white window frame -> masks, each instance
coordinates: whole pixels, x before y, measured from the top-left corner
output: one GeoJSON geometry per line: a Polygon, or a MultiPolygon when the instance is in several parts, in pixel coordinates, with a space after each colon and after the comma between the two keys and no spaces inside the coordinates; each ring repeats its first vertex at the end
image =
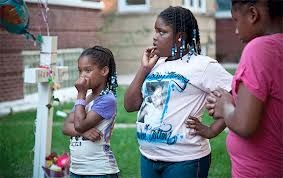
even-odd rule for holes
{"type": "Polygon", "coordinates": [[[150,0],[145,0],[145,4],[143,5],[128,5],[126,2],[126,0],[117,0],[118,6],[118,10],[120,13],[133,12],[149,12],[150,6],[150,0]]]}
{"type": "MultiPolygon", "coordinates": [[[[83,8],[94,9],[98,9],[102,10],[104,7],[104,3],[102,1],[98,2],[89,1],[81,0],[40,0],[44,3],[47,2],[47,5],[56,5],[61,6],[76,7],[83,8]]],[[[39,1],[37,0],[25,0],[25,2],[32,3],[38,3],[39,1]]]]}
{"type": "Polygon", "coordinates": [[[201,7],[199,7],[199,0],[188,0],[184,0],[184,6],[189,9],[193,12],[200,13],[205,13],[206,11],[206,0],[200,0],[201,2],[201,7]],[[191,1],[193,2],[193,5],[191,5],[191,1]]]}
{"type": "Polygon", "coordinates": [[[218,11],[215,13],[215,17],[218,19],[231,19],[232,18],[231,11],[218,11]]]}

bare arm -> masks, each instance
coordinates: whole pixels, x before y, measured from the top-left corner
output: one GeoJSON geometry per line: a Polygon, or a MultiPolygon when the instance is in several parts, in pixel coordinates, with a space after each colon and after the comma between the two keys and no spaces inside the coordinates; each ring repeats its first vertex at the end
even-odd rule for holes
{"type": "MultiPolygon", "coordinates": [[[[98,125],[103,119],[102,117],[93,111],[87,112],[85,110],[85,106],[80,104],[75,106],[74,119],[74,127],[77,132],[82,133],[83,133],[92,128],[98,125]]],[[[84,100],[86,99],[86,103],[90,102],[90,100],[91,96],[89,95],[87,99],[86,98],[87,91],[89,84],[89,79],[81,76],[76,82],[75,85],[78,91],[77,98],[79,100],[84,100]]]]}
{"type": "Polygon", "coordinates": [[[144,52],[142,60],[141,65],[134,79],[128,88],[125,94],[124,99],[124,106],[126,110],[126,111],[131,112],[139,110],[143,100],[142,97],[141,91],[142,85],[146,77],[150,72],[156,63],[159,57],[158,56],[154,54],[154,51],[155,47],[148,47],[144,52]]]}
{"type": "Polygon", "coordinates": [[[62,130],[62,131],[64,135],[73,136],[82,136],[92,141],[100,140],[101,136],[102,138],[102,133],[98,130],[96,128],[92,128],[83,133],[80,133],[75,130],[74,123],[74,113],[70,113],[68,117],[65,119],[64,124],[62,130]]]}
{"type": "Polygon", "coordinates": [[[75,130],[81,133],[85,132],[90,129],[97,126],[103,119],[102,117],[95,112],[93,111],[89,111],[91,112],[86,113],[84,106],[81,105],[77,105],[74,113],[74,124],[75,130]]]}
{"type": "Polygon", "coordinates": [[[124,99],[124,106],[127,112],[131,112],[139,110],[140,107],[143,99],[142,100],[142,95],[141,91],[142,85],[148,73],[143,67],[140,67],[134,79],[128,88],[125,94],[124,99]]]}
{"type": "Polygon", "coordinates": [[[224,116],[225,122],[228,128],[235,132],[237,134],[243,137],[248,137],[253,135],[256,131],[260,123],[261,119],[263,115],[264,103],[251,94],[245,86],[244,86],[242,82],[239,86],[237,102],[236,103],[236,108],[235,106],[233,112],[228,113],[224,116]]]}
{"type": "Polygon", "coordinates": [[[73,136],[79,136],[82,134],[78,132],[77,132],[74,127],[74,114],[72,111],[72,114],[71,112],[65,120],[64,123],[62,130],[62,131],[64,135],[73,136]]]}
{"type": "Polygon", "coordinates": [[[226,127],[226,125],[223,119],[217,119],[219,120],[214,120],[216,121],[212,123],[209,128],[210,128],[210,129],[212,133],[211,138],[215,137],[221,133],[226,127]]]}
{"type": "Polygon", "coordinates": [[[195,129],[195,132],[192,134],[196,134],[208,139],[216,137],[219,134],[223,131],[226,127],[224,120],[222,119],[215,120],[210,126],[207,126],[201,123],[198,118],[193,117],[189,117],[189,120],[186,121],[186,124],[188,128],[195,129]]]}
{"type": "Polygon", "coordinates": [[[224,90],[220,89],[216,91],[214,91],[214,95],[211,94],[208,98],[206,106],[209,111],[210,116],[211,114],[216,119],[220,118],[224,118],[227,127],[240,136],[245,137],[249,137],[253,135],[256,131],[260,123],[263,113],[264,107],[264,103],[257,98],[253,95],[252,95],[242,82],[239,85],[237,100],[236,104],[233,103],[232,97],[229,93],[224,90]]]}

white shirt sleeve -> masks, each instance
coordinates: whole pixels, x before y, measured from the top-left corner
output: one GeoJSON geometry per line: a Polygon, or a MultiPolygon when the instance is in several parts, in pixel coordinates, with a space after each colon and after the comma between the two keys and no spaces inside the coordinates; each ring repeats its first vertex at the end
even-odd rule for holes
{"type": "Polygon", "coordinates": [[[220,64],[216,62],[213,62],[208,64],[204,72],[202,80],[202,87],[206,92],[210,92],[218,88],[222,88],[228,91],[229,92],[231,91],[232,83],[233,76],[223,68],[220,64]]]}

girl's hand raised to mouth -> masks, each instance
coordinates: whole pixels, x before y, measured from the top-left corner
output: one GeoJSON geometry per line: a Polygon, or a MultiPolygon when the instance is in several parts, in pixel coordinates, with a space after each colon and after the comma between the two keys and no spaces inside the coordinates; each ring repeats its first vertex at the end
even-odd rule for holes
{"type": "Polygon", "coordinates": [[[154,66],[158,60],[159,58],[154,52],[156,48],[156,46],[152,46],[152,47],[145,48],[147,49],[144,51],[142,62],[142,65],[146,70],[150,72],[151,70],[154,66]]]}

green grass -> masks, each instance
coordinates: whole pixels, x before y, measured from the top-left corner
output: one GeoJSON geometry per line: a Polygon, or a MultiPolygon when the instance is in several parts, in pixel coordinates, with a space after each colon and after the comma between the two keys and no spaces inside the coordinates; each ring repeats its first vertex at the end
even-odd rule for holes
{"type": "Polygon", "coordinates": [[[226,69],[230,74],[234,75],[234,74],[236,70],[237,69],[231,68],[227,69],[226,69]]]}
{"type": "MultiPolygon", "coordinates": [[[[25,111],[27,112],[16,113],[0,118],[0,178],[26,178],[32,176],[33,160],[34,132],[35,131],[34,122],[36,116],[35,111],[25,111]]],[[[124,129],[120,128],[118,129],[114,129],[113,136],[111,140],[111,145],[121,171],[121,178],[135,178],[140,176],[139,167],[139,153],[135,130],[134,128],[130,128],[124,129]]],[[[209,177],[214,178],[225,178],[231,177],[230,172],[230,163],[228,155],[227,155],[225,143],[226,133],[223,132],[217,137],[211,140],[212,152],[212,165],[209,173],[209,177]]],[[[52,151],[56,151],[58,153],[63,153],[64,151],[68,151],[69,137],[65,136],[61,133],[61,129],[64,119],[54,115],[54,123],[53,128],[52,147],[52,151]]],[[[117,123],[135,123],[136,119],[136,113],[127,113],[123,107],[123,97],[126,87],[119,87],[118,92],[118,104],[117,123]]],[[[70,111],[72,107],[73,103],[69,103],[65,104],[60,104],[54,108],[54,113],[58,110],[70,111]]],[[[212,121],[206,114],[204,118],[205,123],[211,123],[212,121]]]]}
{"type": "MultiPolygon", "coordinates": [[[[34,125],[29,123],[24,122],[20,114],[16,115],[21,117],[17,118],[14,115],[10,118],[8,117],[4,119],[0,120],[0,155],[1,153],[0,160],[0,177],[3,176],[3,178],[9,178],[28,177],[32,172],[32,167],[33,151],[32,151],[34,143],[34,135],[33,133],[34,125]]],[[[27,115],[26,113],[22,115],[27,115]]]]}
{"type": "Polygon", "coordinates": [[[124,106],[124,94],[126,90],[126,86],[120,86],[122,87],[118,87],[117,94],[117,105],[118,105],[117,109],[117,113],[116,122],[119,123],[135,123],[136,119],[136,112],[128,113],[125,110],[123,104],[124,106]]]}
{"type": "Polygon", "coordinates": [[[140,163],[139,160],[140,155],[136,138],[136,129],[134,128],[129,128],[127,129],[114,129],[113,136],[111,140],[111,143],[112,149],[116,157],[120,171],[121,171],[121,176],[124,178],[129,177],[127,178],[132,178],[139,177],[140,173],[139,167],[140,163]]]}

